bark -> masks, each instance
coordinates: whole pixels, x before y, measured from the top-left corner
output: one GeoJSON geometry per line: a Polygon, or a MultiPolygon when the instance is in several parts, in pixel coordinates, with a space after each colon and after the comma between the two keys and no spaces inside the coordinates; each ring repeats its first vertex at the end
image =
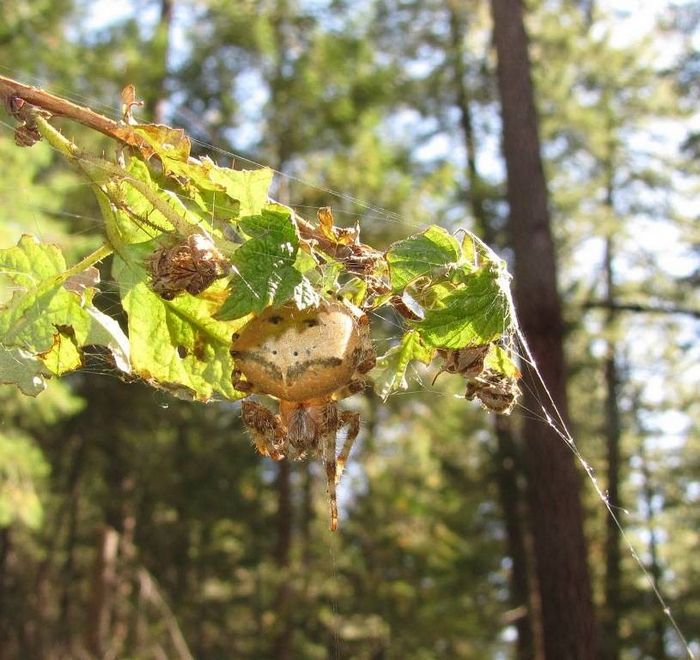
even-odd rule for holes
{"type": "Polygon", "coordinates": [[[7,624],[7,601],[9,577],[8,562],[11,546],[11,536],[9,527],[0,529],[0,660],[2,660],[7,657],[3,650],[9,641],[10,632],[10,628],[7,624]]]}
{"type": "MultiPolygon", "coordinates": [[[[605,411],[605,430],[607,453],[607,496],[610,505],[616,508],[622,508],[619,486],[621,463],[620,443],[621,437],[621,424],[618,400],[620,375],[617,363],[616,346],[614,340],[608,338],[604,368],[606,392],[605,411]]],[[[620,530],[611,515],[606,517],[606,527],[605,560],[606,558],[605,605],[602,619],[603,643],[603,655],[606,660],[617,660],[620,655],[619,635],[621,600],[620,596],[621,582],[621,550],[620,530]]],[[[606,299],[611,305],[607,315],[606,326],[609,333],[613,331],[615,320],[615,313],[612,307],[614,299],[613,248],[612,237],[606,240],[605,267],[606,299]]]]}
{"type": "Polygon", "coordinates": [[[544,657],[542,646],[542,632],[539,625],[540,615],[539,595],[531,583],[530,568],[533,564],[531,554],[532,539],[528,544],[522,521],[527,518],[526,504],[523,500],[518,478],[522,470],[521,462],[510,420],[504,417],[496,417],[495,426],[497,449],[495,459],[499,498],[503,512],[507,537],[508,553],[512,561],[512,567],[510,579],[510,598],[512,607],[518,615],[514,622],[518,635],[516,650],[516,657],[520,660],[540,659],[544,657]]]}
{"type": "MultiPolygon", "coordinates": [[[[491,5],[498,62],[497,72],[503,119],[503,147],[506,161],[511,240],[515,258],[515,298],[521,326],[546,385],[564,419],[567,415],[563,347],[563,323],[557,288],[555,256],[549,218],[547,191],[540,154],[538,130],[522,6],[520,0],[492,0],[491,5]]],[[[534,547],[542,610],[542,623],[545,657],[554,660],[598,658],[597,643],[583,527],[583,512],[579,494],[579,481],[572,455],[555,431],[531,414],[523,418],[523,436],[534,547]]],[[[526,368],[523,406],[526,410],[540,411],[548,396],[530,370],[526,368]]]]}
{"type": "MultiPolygon", "coordinates": [[[[642,496],[644,501],[645,521],[649,537],[648,547],[649,559],[648,570],[657,589],[661,590],[660,582],[662,577],[662,569],[658,555],[658,540],[656,530],[654,496],[655,495],[644,441],[642,441],[639,454],[643,479],[642,496]]],[[[665,637],[665,630],[666,626],[664,613],[651,598],[651,594],[646,594],[650,601],[650,609],[653,613],[653,632],[651,648],[652,657],[656,660],[666,660],[669,656],[666,648],[665,637]]]]}
{"type": "Polygon", "coordinates": [[[275,550],[275,557],[277,565],[280,586],[277,594],[276,607],[279,625],[279,629],[274,641],[272,657],[278,660],[290,660],[292,656],[291,644],[293,631],[290,618],[291,585],[289,579],[290,557],[292,526],[292,511],[290,491],[291,487],[291,469],[289,460],[284,459],[278,465],[278,471],[276,487],[278,495],[277,530],[277,542],[275,550]]]}
{"type": "Polygon", "coordinates": [[[90,601],[86,631],[86,645],[93,657],[103,657],[110,640],[112,623],[112,614],[116,574],[116,564],[119,536],[116,530],[109,527],[104,527],[100,531],[96,547],[96,552],[93,570],[90,601]]]}

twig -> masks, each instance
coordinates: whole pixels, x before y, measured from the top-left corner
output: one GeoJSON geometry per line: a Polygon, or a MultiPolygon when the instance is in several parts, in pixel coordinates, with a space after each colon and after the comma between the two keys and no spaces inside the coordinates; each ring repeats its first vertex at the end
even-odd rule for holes
{"type": "Polygon", "coordinates": [[[621,303],[617,302],[612,304],[604,301],[589,301],[583,304],[583,309],[604,309],[616,311],[623,311],[639,313],[658,314],[672,314],[688,315],[694,318],[700,318],[700,310],[686,307],[667,305],[654,305],[638,303],[621,303]]]}
{"type": "Polygon", "coordinates": [[[119,123],[95,112],[90,109],[73,103],[39,88],[26,85],[6,77],[0,75],[0,95],[9,107],[9,99],[14,96],[18,97],[31,104],[41,108],[56,116],[62,116],[73,120],[87,127],[94,129],[107,136],[125,142],[118,134],[119,123]]]}

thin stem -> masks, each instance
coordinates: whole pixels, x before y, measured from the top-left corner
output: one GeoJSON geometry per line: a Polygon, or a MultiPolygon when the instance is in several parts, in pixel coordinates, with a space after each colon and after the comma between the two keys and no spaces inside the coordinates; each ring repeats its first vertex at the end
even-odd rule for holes
{"type": "Polygon", "coordinates": [[[39,88],[26,85],[6,77],[0,75],[0,97],[8,98],[12,96],[17,96],[31,104],[44,109],[54,115],[66,117],[95,130],[109,137],[125,142],[124,138],[119,136],[119,130],[122,126],[118,122],[99,114],[88,108],[74,104],[60,97],[51,94],[39,88]]]}
{"type": "Polygon", "coordinates": [[[113,248],[107,244],[103,244],[90,254],[85,257],[73,266],[65,271],[57,278],[57,282],[62,282],[75,275],[81,273],[113,253],[113,248]]]}
{"type": "Polygon", "coordinates": [[[85,165],[89,164],[99,169],[109,176],[125,180],[144,197],[157,210],[167,219],[180,234],[186,236],[192,233],[192,226],[154,190],[146,183],[132,176],[118,164],[84,153],[73,143],[66,138],[43,117],[37,115],[35,119],[38,130],[51,146],[55,148],[68,157],[95,185],[99,185],[102,192],[106,194],[115,205],[119,206],[119,200],[113,199],[110,188],[98,182],[85,165]]]}

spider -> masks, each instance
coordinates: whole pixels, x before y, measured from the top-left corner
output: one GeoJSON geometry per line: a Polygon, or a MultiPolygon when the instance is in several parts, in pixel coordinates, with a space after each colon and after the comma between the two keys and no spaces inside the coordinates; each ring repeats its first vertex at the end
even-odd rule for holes
{"type": "Polygon", "coordinates": [[[338,410],[336,402],[365,388],[364,376],[375,366],[376,356],[372,345],[367,316],[343,303],[323,301],[318,307],[299,310],[293,303],[267,309],[232,337],[231,354],[235,362],[232,378],[235,389],[249,394],[266,394],[279,399],[279,415],[258,403],[248,400],[242,403],[242,418],[253,439],[258,452],[275,460],[289,459],[318,458],[324,461],[330,507],[330,530],[336,530],[338,523],[336,488],[359,429],[359,413],[338,410]],[[340,452],[336,455],[338,437],[344,437],[340,452]]]}

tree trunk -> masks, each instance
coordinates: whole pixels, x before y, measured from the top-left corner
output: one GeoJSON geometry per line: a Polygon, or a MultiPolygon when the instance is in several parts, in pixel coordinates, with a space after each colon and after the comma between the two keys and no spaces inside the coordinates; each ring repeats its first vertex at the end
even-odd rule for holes
{"type": "Polygon", "coordinates": [[[278,660],[291,660],[292,656],[291,642],[293,633],[290,616],[291,587],[289,574],[290,562],[291,536],[292,528],[291,522],[292,510],[290,493],[291,483],[291,466],[289,460],[285,459],[278,464],[277,486],[278,500],[277,525],[277,544],[275,552],[279,581],[276,605],[277,617],[279,629],[275,638],[272,657],[278,660]]]}
{"type": "MultiPolygon", "coordinates": [[[[644,439],[642,439],[639,455],[643,480],[642,492],[645,512],[645,521],[649,538],[648,547],[649,559],[648,570],[657,588],[661,590],[662,569],[658,556],[658,542],[656,530],[654,497],[655,493],[652,483],[651,472],[647,458],[644,439]]],[[[651,593],[645,594],[649,600],[649,607],[653,614],[653,634],[651,648],[652,657],[656,660],[666,660],[668,656],[665,640],[665,631],[666,625],[664,612],[656,604],[651,593]]]]}
{"type": "Polygon", "coordinates": [[[11,536],[9,527],[0,528],[0,660],[4,660],[7,656],[3,650],[9,644],[10,632],[10,627],[7,622],[8,620],[6,613],[7,609],[8,579],[8,559],[10,554],[11,544],[11,536]]]}
{"type": "MultiPolygon", "coordinates": [[[[540,153],[538,130],[521,0],[492,0],[491,5],[498,62],[497,72],[503,119],[503,147],[506,161],[511,240],[515,258],[515,297],[521,326],[546,385],[564,419],[567,415],[563,350],[563,324],[557,289],[555,257],[549,219],[547,193],[540,153]]],[[[583,511],[579,496],[579,481],[572,455],[554,429],[545,425],[531,413],[523,418],[523,434],[534,547],[541,602],[545,657],[552,660],[598,658],[595,626],[583,528],[583,511]]],[[[526,411],[540,411],[548,396],[530,369],[525,368],[527,384],[523,404],[526,411]]]]}
{"type": "MultiPolygon", "coordinates": [[[[622,507],[619,489],[621,458],[620,448],[621,430],[620,414],[618,401],[620,376],[617,361],[615,341],[610,337],[607,342],[604,370],[606,389],[605,416],[605,431],[607,451],[607,496],[610,505],[618,509],[622,507]]],[[[620,531],[613,517],[607,515],[605,553],[606,560],[605,603],[602,622],[603,626],[603,655],[606,660],[618,660],[620,653],[619,643],[621,571],[620,531]]],[[[606,300],[610,307],[607,313],[606,328],[609,334],[614,331],[615,317],[614,302],[613,245],[611,237],[606,240],[605,264],[606,300]]]]}
{"type": "Polygon", "coordinates": [[[96,657],[103,657],[111,636],[112,613],[116,576],[116,565],[119,537],[117,531],[109,527],[103,527],[100,532],[96,546],[96,552],[92,580],[90,602],[86,632],[86,645],[92,655],[96,657]]]}
{"type": "Polygon", "coordinates": [[[495,429],[497,441],[497,452],[495,458],[496,476],[498,484],[499,495],[507,535],[508,553],[513,563],[510,578],[510,601],[517,615],[514,621],[518,634],[516,656],[518,660],[538,660],[544,657],[542,646],[542,632],[539,625],[540,615],[539,595],[531,583],[530,567],[534,565],[531,555],[532,543],[527,544],[522,521],[527,519],[526,504],[523,500],[518,478],[521,471],[521,461],[515,442],[512,426],[508,418],[499,416],[495,420],[495,429]]]}

